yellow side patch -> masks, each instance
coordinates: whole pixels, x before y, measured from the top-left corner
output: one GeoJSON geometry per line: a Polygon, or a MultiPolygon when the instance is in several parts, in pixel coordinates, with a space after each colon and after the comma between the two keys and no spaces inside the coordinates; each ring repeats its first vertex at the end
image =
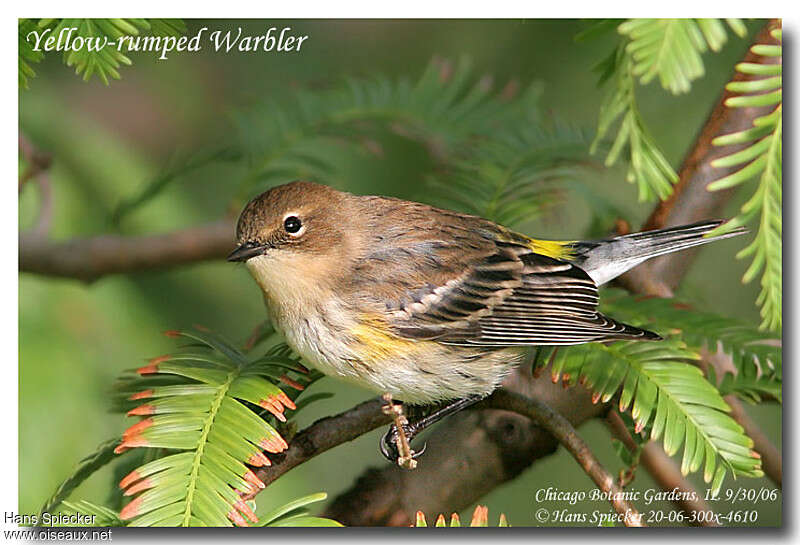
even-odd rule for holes
{"type": "Polygon", "coordinates": [[[359,346],[353,348],[361,358],[367,361],[379,361],[390,358],[400,357],[411,354],[424,346],[426,342],[401,338],[391,333],[386,321],[380,316],[361,314],[359,318],[359,323],[350,329],[349,333],[358,341],[359,346]]]}

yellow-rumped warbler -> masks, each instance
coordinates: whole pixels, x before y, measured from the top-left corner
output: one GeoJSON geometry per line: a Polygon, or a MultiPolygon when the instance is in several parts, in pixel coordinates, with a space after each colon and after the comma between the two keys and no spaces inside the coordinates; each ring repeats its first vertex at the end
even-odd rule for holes
{"type": "Polygon", "coordinates": [[[546,241],[529,238],[482,218],[397,199],[374,196],[358,196],[309,182],[294,182],[268,190],[248,203],[239,219],[236,236],[238,247],[227,259],[244,262],[262,290],[270,318],[292,348],[318,370],[412,404],[451,402],[452,410],[468,405],[491,393],[520,359],[516,347],[532,345],[569,345],[608,340],[659,340],[658,334],[616,321],[597,312],[599,286],[650,258],[739,234],[703,237],[722,222],[714,221],[593,241],[546,241]]]}

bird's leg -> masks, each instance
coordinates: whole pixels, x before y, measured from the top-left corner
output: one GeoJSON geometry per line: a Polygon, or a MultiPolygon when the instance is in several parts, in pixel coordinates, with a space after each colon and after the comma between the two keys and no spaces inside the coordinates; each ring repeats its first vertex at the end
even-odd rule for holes
{"type": "Polygon", "coordinates": [[[410,440],[406,434],[406,430],[409,429],[409,424],[403,410],[403,404],[394,402],[390,393],[385,393],[382,397],[386,404],[382,407],[382,411],[386,414],[392,417],[393,421],[390,431],[394,429],[392,450],[391,454],[384,445],[385,436],[381,443],[381,449],[384,455],[392,461],[396,461],[399,466],[408,469],[414,469],[417,464],[414,451],[410,447],[410,440]]]}
{"type": "MultiPolygon", "coordinates": [[[[410,443],[420,432],[446,417],[477,403],[485,397],[477,395],[459,399],[444,405],[437,405],[426,408],[433,410],[411,424],[403,414],[402,420],[395,419],[395,423],[391,426],[380,442],[381,451],[387,459],[409,469],[413,469],[416,465],[416,458],[424,452],[425,446],[416,454],[410,447],[410,443]]],[[[394,406],[390,408],[385,406],[384,411],[391,415],[390,411],[395,411],[394,406]]],[[[384,399],[388,399],[385,394],[384,399]]]]}

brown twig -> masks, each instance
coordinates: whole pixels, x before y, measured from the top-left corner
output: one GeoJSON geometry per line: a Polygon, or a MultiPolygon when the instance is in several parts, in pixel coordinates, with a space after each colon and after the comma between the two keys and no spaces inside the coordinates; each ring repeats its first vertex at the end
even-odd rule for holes
{"type": "Polygon", "coordinates": [[[613,477],[599,462],[586,444],[566,419],[546,405],[540,402],[503,389],[498,389],[484,402],[487,407],[515,412],[529,418],[556,438],[558,442],[568,450],[573,457],[608,499],[626,526],[645,526],[641,514],[625,499],[623,491],[616,483],[613,477]]]}
{"type": "MultiPolygon", "coordinates": [[[[647,443],[642,449],[639,461],[663,490],[676,490],[680,491],[673,503],[676,507],[686,515],[688,520],[692,520],[692,513],[711,512],[711,508],[689,481],[684,478],[676,464],[663,450],[660,446],[654,443],[647,443]]],[[[612,409],[608,412],[606,421],[614,436],[623,442],[628,450],[633,451],[637,446],[617,411],[612,409]]],[[[703,526],[717,526],[712,517],[704,517],[696,516],[692,524],[703,526]]]]}
{"type": "MultiPolygon", "coordinates": [[[[731,95],[730,91],[724,90],[695,141],[685,157],[678,172],[679,179],[671,196],[656,207],[642,228],[653,229],[690,223],[711,218],[720,217],[727,202],[735,192],[735,188],[713,192],[707,190],[708,184],[731,173],[739,167],[720,168],[710,166],[713,160],[738,150],[733,147],[717,147],[712,145],[713,138],[750,128],[754,119],[770,111],[770,107],[756,108],[728,108],[724,103],[731,95]]],[[[683,275],[682,271],[687,268],[696,254],[697,248],[653,260],[639,268],[641,275],[658,277],[669,289],[675,289],[683,275]]],[[[780,19],[771,19],[761,30],[753,40],[753,44],[777,44],[776,40],[770,35],[770,31],[780,26],[780,19]]],[[[748,50],[742,62],[780,62],[778,58],[769,60],[754,54],[748,50]]],[[[759,77],[734,72],[733,81],[742,81],[759,77]]]]}
{"type": "Polygon", "coordinates": [[[19,150],[27,165],[20,175],[18,189],[20,194],[28,181],[35,180],[39,189],[41,201],[37,219],[30,233],[39,236],[45,236],[49,231],[52,221],[53,209],[51,179],[48,172],[52,163],[52,156],[39,150],[23,135],[19,134],[19,150]]]}
{"type": "MultiPolygon", "coordinates": [[[[340,414],[321,419],[296,434],[292,439],[287,450],[278,455],[270,455],[274,460],[271,466],[260,468],[256,475],[267,485],[291,469],[320,454],[334,447],[355,439],[379,427],[391,423],[391,418],[382,411],[383,402],[377,398],[362,403],[340,414]]],[[[244,497],[250,499],[255,496],[257,492],[244,497]]]]}
{"type": "MultiPolygon", "coordinates": [[[[622,492],[612,477],[597,460],[566,418],[543,403],[501,388],[480,404],[485,408],[514,412],[529,419],[567,448],[576,460],[603,492],[607,493],[611,503],[626,525],[642,526],[641,514],[623,498],[622,492]]],[[[381,409],[385,401],[371,400],[343,413],[317,421],[294,437],[285,453],[276,457],[272,466],[259,469],[256,475],[267,485],[291,469],[332,448],[388,423],[392,418],[381,409]]],[[[447,449],[451,460],[458,462],[458,454],[468,453],[474,456],[474,452],[447,449]]],[[[249,500],[256,495],[257,490],[244,498],[249,500]]],[[[553,444],[546,449],[551,452],[553,444]]]]}
{"type": "Polygon", "coordinates": [[[782,488],[782,456],[780,450],[776,448],[759,427],[751,418],[747,413],[740,400],[733,395],[729,395],[724,398],[731,408],[731,416],[743,427],[745,432],[754,442],[754,449],[761,457],[761,462],[762,468],[766,476],[776,484],[779,488],[782,488]]]}
{"type": "Polygon", "coordinates": [[[19,134],[19,147],[20,153],[27,163],[26,167],[20,174],[18,186],[19,193],[21,192],[25,184],[36,177],[41,173],[49,169],[52,163],[52,156],[48,153],[43,152],[35,147],[24,135],[19,134]]]}
{"type": "MultiPolygon", "coordinates": [[[[464,509],[499,485],[515,479],[535,461],[554,453],[559,444],[553,436],[526,417],[500,410],[486,409],[465,411],[450,417],[426,438],[427,448],[416,471],[408,472],[393,466],[367,470],[347,492],[337,497],[327,509],[326,515],[350,526],[407,526],[413,522],[412,516],[418,509],[430,514],[464,509]]],[[[606,408],[601,404],[593,404],[589,392],[581,388],[564,389],[560,384],[554,384],[548,376],[532,376],[523,364],[503,384],[504,388],[545,403],[575,426],[602,413],[606,408]]]]}
{"type": "Polygon", "coordinates": [[[234,220],[224,219],[216,222],[165,234],[141,236],[104,235],[82,239],[74,239],[64,242],[52,242],[41,236],[29,233],[21,233],[19,241],[19,271],[45,275],[78,279],[89,283],[105,275],[157,269],[222,258],[233,249],[235,228],[234,220]]]}
{"type": "MultiPolygon", "coordinates": [[[[754,444],[753,448],[761,457],[761,463],[764,474],[779,487],[782,487],[782,456],[780,450],[776,448],[761,430],[759,426],[751,419],[739,398],[734,395],[728,395],[724,398],[731,409],[730,416],[742,426],[747,436],[753,440],[754,444]]],[[[713,352],[705,348],[700,353],[699,367],[708,376],[707,368],[711,366],[714,370],[714,374],[719,381],[727,373],[738,373],[737,367],[733,362],[731,356],[720,350],[713,352]]]]}

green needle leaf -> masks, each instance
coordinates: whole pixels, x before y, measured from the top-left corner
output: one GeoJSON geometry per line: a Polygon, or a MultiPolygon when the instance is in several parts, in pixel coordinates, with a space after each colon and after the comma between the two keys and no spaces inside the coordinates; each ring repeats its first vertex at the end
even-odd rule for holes
{"type": "MultiPolygon", "coordinates": [[[[311,381],[297,360],[290,358],[288,347],[275,347],[265,354],[248,357],[220,336],[203,329],[167,332],[169,336],[189,339],[193,342],[185,351],[157,358],[138,370],[139,378],[123,378],[117,388],[127,399],[119,404],[141,420],[127,429],[116,451],[140,447],[161,447],[169,453],[134,470],[119,483],[126,495],[136,497],[120,511],[119,518],[135,526],[166,525],[244,526],[259,522],[252,508],[239,499],[239,494],[255,491],[264,486],[247,466],[262,466],[271,463],[263,452],[278,453],[288,448],[286,442],[258,410],[262,408],[266,417],[286,421],[285,410],[295,408],[295,402],[277,385],[285,374],[287,381],[301,389],[311,381]],[[152,386],[151,382],[158,378],[169,378],[174,383],[152,386]]],[[[294,523],[324,524],[312,517],[294,523]]],[[[309,497],[305,502],[318,501],[319,497],[309,497]]]]}
{"type": "MultiPolygon", "coordinates": [[[[760,44],[752,47],[751,52],[764,57],[762,63],[741,63],[736,66],[738,72],[751,76],[765,76],[758,79],[731,82],[727,86],[728,90],[739,95],[727,99],[725,105],[732,108],[773,107],[772,112],[755,119],[751,128],[715,138],[712,143],[716,146],[745,145],[744,148],[711,162],[713,167],[728,168],[739,166],[737,170],[709,184],[707,189],[714,191],[740,186],[756,181],[753,195],[742,207],[740,212],[728,225],[757,225],[755,240],[737,255],[738,258],[752,257],[752,261],[743,278],[743,282],[750,282],[761,273],[761,290],[756,302],[761,308],[762,328],[780,330],[782,323],[782,66],[781,60],[782,48],[780,44],[760,44]]],[[[771,35],[780,41],[780,30],[774,30],[771,35]]]]}

